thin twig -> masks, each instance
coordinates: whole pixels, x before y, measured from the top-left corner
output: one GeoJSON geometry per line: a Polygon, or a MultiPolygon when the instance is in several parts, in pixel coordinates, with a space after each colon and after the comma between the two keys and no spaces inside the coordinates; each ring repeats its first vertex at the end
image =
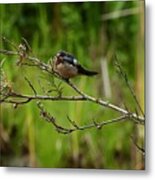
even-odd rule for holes
{"type": "Polygon", "coordinates": [[[27,77],[24,77],[24,78],[27,82],[30,87],[34,93],[35,97],[37,94],[37,93],[31,82],[29,81],[27,77]]]}
{"type": "Polygon", "coordinates": [[[115,54],[115,64],[118,69],[119,73],[125,82],[134,100],[137,105],[143,116],[145,116],[140,104],[133,89],[132,88],[129,82],[127,75],[121,66],[121,65],[118,60],[117,56],[115,54]]]}
{"type": "Polygon", "coordinates": [[[14,51],[10,51],[2,49],[0,49],[0,53],[2,54],[9,55],[19,55],[19,53],[14,51]]]}
{"type": "Polygon", "coordinates": [[[72,120],[67,116],[68,121],[73,125],[73,128],[66,128],[61,126],[56,123],[56,119],[52,116],[46,111],[45,110],[43,107],[43,106],[40,102],[38,103],[37,104],[37,105],[40,110],[41,116],[48,122],[52,123],[55,128],[56,128],[57,132],[64,134],[68,134],[73,132],[76,131],[80,130],[80,131],[92,128],[95,128],[100,129],[104,126],[115,123],[127,120],[129,120],[129,117],[125,116],[126,115],[122,116],[116,118],[104,121],[103,121],[99,123],[94,122],[90,124],[84,126],[80,126],[76,124],[76,122],[72,120]]]}
{"type": "Polygon", "coordinates": [[[137,144],[132,136],[130,136],[131,139],[134,144],[139,151],[145,156],[145,149],[141,147],[137,144]]]}
{"type": "Polygon", "coordinates": [[[11,46],[16,50],[18,51],[18,49],[17,45],[10,41],[10,40],[3,36],[2,39],[3,41],[7,43],[11,46]]]}
{"type": "Polygon", "coordinates": [[[32,52],[32,50],[27,40],[23,37],[21,38],[26,47],[28,52],[32,52]]]}
{"type": "Polygon", "coordinates": [[[34,95],[36,96],[32,95],[26,95],[13,92],[11,93],[6,97],[9,98],[17,98],[24,99],[39,100],[43,100],[58,101],[82,101],[86,100],[84,97],[80,96],[60,96],[62,97],[58,96],[54,96],[40,95],[34,95]]]}

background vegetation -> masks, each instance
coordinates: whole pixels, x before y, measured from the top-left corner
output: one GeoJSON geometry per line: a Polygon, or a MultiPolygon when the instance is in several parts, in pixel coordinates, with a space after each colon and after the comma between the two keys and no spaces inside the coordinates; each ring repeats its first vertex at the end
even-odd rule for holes
{"type": "MultiPolygon", "coordinates": [[[[126,105],[131,111],[135,111],[135,107],[133,99],[122,79],[118,75],[115,68],[113,55],[116,53],[120,62],[128,75],[131,84],[134,88],[142,107],[144,107],[144,6],[144,1],[138,1],[110,2],[94,2],[27,4],[1,4],[0,9],[1,35],[6,37],[18,45],[21,41],[21,37],[26,38],[32,48],[34,54],[43,61],[47,62],[61,49],[71,52],[85,67],[98,71],[99,75],[93,78],[83,77],[78,77],[73,80],[78,87],[85,92],[93,96],[109,100],[109,101],[122,107],[126,105]],[[101,60],[106,62],[109,80],[108,79],[109,86],[105,83],[104,76],[101,66],[101,60]],[[124,9],[130,9],[129,14],[124,13],[124,9]],[[104,91],[107,86],[108,94],[104,91]],[[117,12],[117,14],[112,15],[111,12],[117,12]]],[[[137,149],[131,140],[130,136],[138,137],[137,143],[143,146],[144,142],[144,128],[134,125],[130,122],[119,123],[107,126],[100,130],[96,129],[75,132],[67,135],[59,134],[50,124],[45,122],[40,116],[35,101],[15,109],[11,105],[5,104],[1,105],[0,124],[1,166],[18,166],[41,167],[61,167],[96,168],[119,169],[144,169],[144,160],[142,154],[137,149]]],[[[67,115],[80,124],[86,124],[94,119],[99,122],[113,118],[116,114],[105,108],[100,108],[93,104],[88,102],[64,102],[45,102],[46,108],[61,124],[68,125],[67,119],[67,115]]],[[[12,82],[12,86],[18,92],[33,93],[24,80],[24,76],[29,78],[36,88],[40,89],[40,85],[46,90],[49,86],[46,80],[50,78],[42,72],[34,68],[20,67],[16,66],[16,57],[6,57],[0,54],[0,60],[5,60],[4,67],[8,80],[12,82]]],[[[75,94],[64,84],[64,94],[69,95],[75,94]]],[[[0,48],[12,49],[12,47],[8,44],[1,41],[0,48]]]]}

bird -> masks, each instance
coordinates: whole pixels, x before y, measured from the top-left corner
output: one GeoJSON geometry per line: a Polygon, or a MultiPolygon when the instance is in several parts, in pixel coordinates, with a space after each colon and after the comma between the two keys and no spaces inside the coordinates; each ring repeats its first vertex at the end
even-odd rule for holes
{"type": "Polygon", "coordinates": [[[88,70],[83,67],[78,62],[76,58],[71,54],[65,51],[61,51],[63,50],[59,51],[54,57],[53,64],[53,70],[57,73],[63,78],[67,80],[69,80],[69,79],[77,76],[80,75],[93,76],[98,74],[97,72],[88,70]]]}

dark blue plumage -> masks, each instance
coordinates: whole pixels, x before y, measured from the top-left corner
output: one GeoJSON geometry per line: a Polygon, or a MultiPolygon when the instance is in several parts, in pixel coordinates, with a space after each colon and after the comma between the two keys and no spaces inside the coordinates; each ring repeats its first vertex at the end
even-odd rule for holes
{"type": "Polygon", "coordinates": [[[58,54],[58,56],[63,58],[63,60],[71,64],[75,65],[77,62],[77,61],[74,56],[64,51],[60,51],[58,54]]]}

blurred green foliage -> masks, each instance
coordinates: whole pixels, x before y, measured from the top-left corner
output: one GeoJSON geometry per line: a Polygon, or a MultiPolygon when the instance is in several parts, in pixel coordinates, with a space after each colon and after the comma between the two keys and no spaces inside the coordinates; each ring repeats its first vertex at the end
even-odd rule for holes
{"type": "MultiPolygon", "coordinates": [[[[1,35],[14,42],[18,45],[23,37],[28,41],[32,48],[33,52],[37,57],[46,62],[51,58],[61,49],[68,51],[75,55],[80,62],[82,64],[88,68],[101,71],[99,58],[104,55],[108,57],[108,66],[112,91],[112,96],[110,101],[122,107],[124,102],[133,112],[136,108],[133,100],[127,88],[115,71],[112,54],[114,53],[118,54],[119,59],[126,71],[131,82],[132,86],[136,87],[137,59],[137,35],[139,31],[139,19],[137,14],[112,20],[102,21],[103,14],[125,9],[139,7],[140,3],[136,1],[127,1],[121,2],[89,2],[67,3],[25,4],[1,4],[0,9],[1,35]],[[104,43],[100,36],[104,36],[104,43]]],[[[75,132],[68,135],[59,134],[52,126],[41,118],[35,102],[13,109],[12,105],[2,104],[0,117],[1,121],[1,135],[6,134],[6,141],[3,142],[1,150],[1,166],[20,166],[43,167],[69,167],[92,168],[123,169],[134,169],[132,153],[132,143],[130,137],[133,133],[133,124],[129,122],[119,123],[107,126],[100,130],[96,129],[75,132]]],[[[97,122],[114,118],[118,114],[107,109],[88,102],[44,102],[45,107],[57,120],[61,124],[68,127],[67,115],[81,125],[91,123],[94,118],[97,122]]],[[[13,87],[17,92],[32,93],[30,89],[24,80],[24,76],[28,77],[37,89],[40,94],[44,92],[40,91],[39,80],[43,88],[48,89],[48,75],[32,67],[17,67],[16,64],[17,57],[7,57],[0,54],[0,60],[5,59],[4,69],[7,75],[9,81],[11,81],[13,87]]],[[[78,87],[85,92],[95,97],[105,98],[103,93],[101,73],[94,78],[82,77],[78,77],[73,80],[78,87]]],[[[63,84],[65,96],[75,94],[70,88],[63,84]]],[[[8,43],[1,42],[0,48],[13,49],[8,43]]],[[[145,162],[140,161],[141,165],[145,162]]]]}

